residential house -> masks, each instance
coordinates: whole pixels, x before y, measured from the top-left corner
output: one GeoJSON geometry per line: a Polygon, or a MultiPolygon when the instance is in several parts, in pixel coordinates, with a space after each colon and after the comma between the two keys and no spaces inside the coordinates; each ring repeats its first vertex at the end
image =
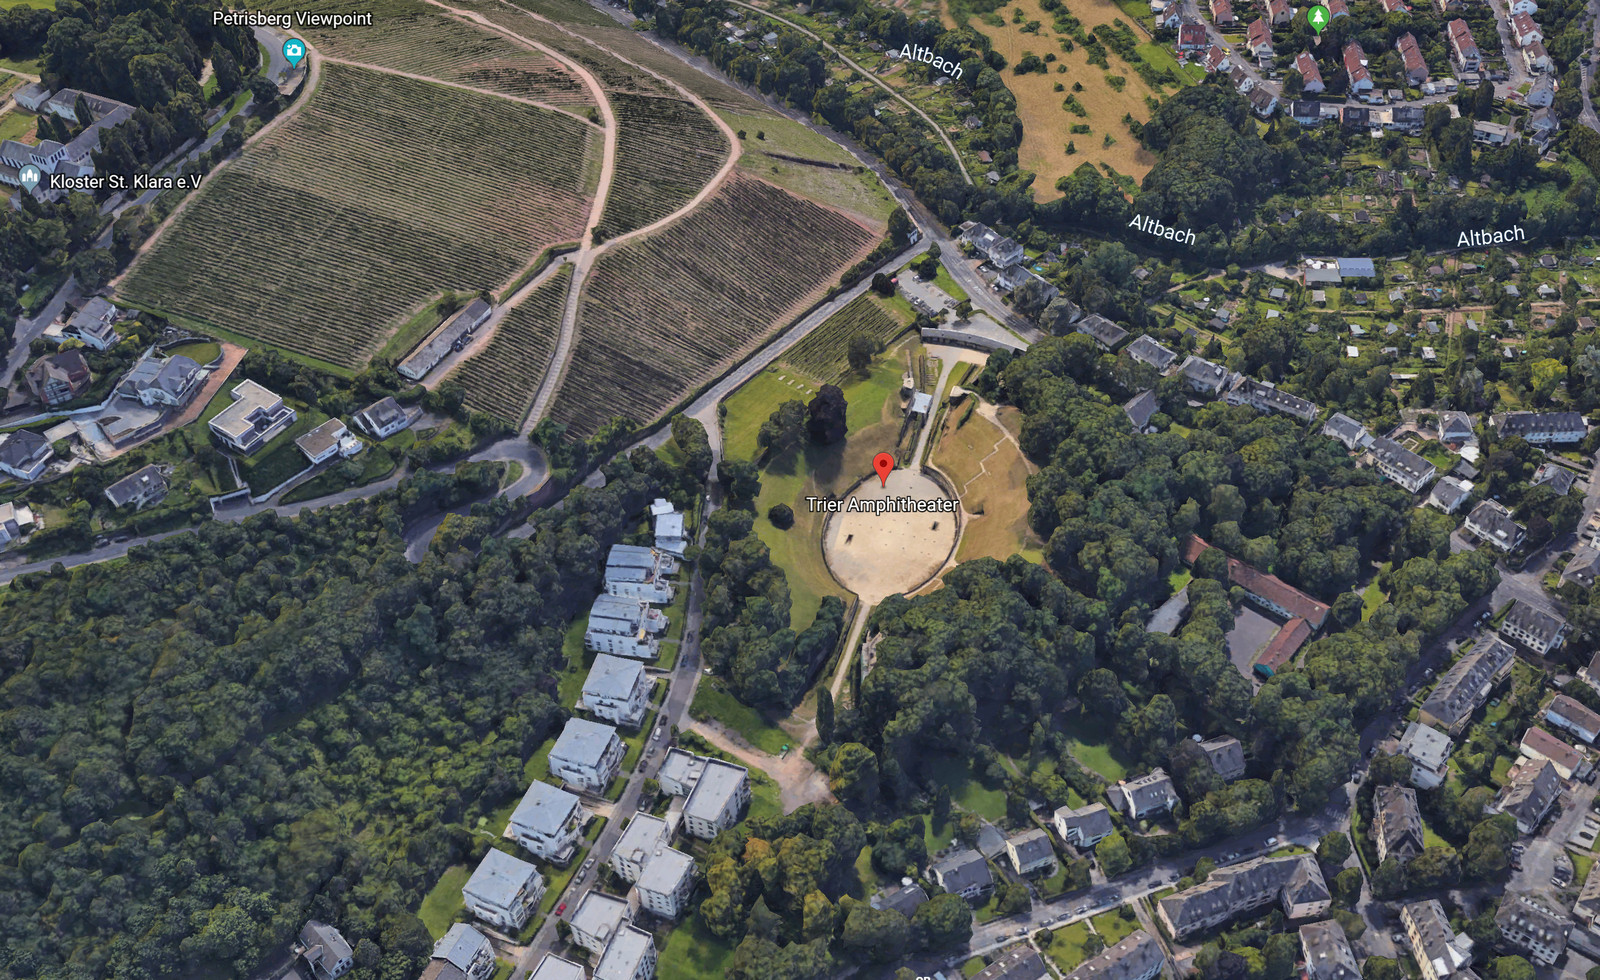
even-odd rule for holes
{"type": "Polygon", "coordinates": [[[1082,849],[1092,847],[1114,831],[1114,826],[1109,812],[1103,804],[1095,803],[1076,809],[1066,806],[1060,807],[1054,813],[1052,821],[1057,833],[1066,844],[1082,849]]]}
{"type": "Polygon", "coordinates": [[[1046,966],[1039,952],[1031,946],[1020,944],[1004,952],[985,968],[973,975],[972,980],[1051,980],[1054,976],[1046,966]]]}
{"type": "Polygon", "coordinates": [[[231,391],[232,402],[209,421],[210,430],[227,447],[247,455],[254,453],[291,426],[297,419],[297,413],[277,395],[253,381],[247,379],[239,382],[231,391]]]}
{"type": "Polygon", "coordinates": [[[1001,269],[1021,263],[1025,257],[1023,247],[1013,239],[1001,235],[981,223],[974,223],[969,227],[964,228],[959,240],[973,246],[975,250],[997,269],[1001,269]]]}
{"type": "Polygon", "coordinates": [[[73,349],[39,358],[28,369],[25,375],[25,383],[32,394],[46,407],[55,407],[71,401],[88,389],[92,381],[92,373],[80,350],[73,349]]]}
{"type": "Polygon", "coordinates": [[[749,802],[751,793],[747,768],[715,759],[703,759],[703,768],[685,801],[683,811],[685,832],[690,836],[709,841],[736,824],[749,802]]]}
{"type": "Polygon", "coordinates": [[[1527,68],[1530,73],[1539,74],[1549,72],[1553,65],[1547,50],[1542,42],[1534,42],[1522,48],[1520,52],[1527,68]]]}
{"type": "Polygon", "coordinates": [[[1237,22],[1237,18],[1233,10],[1230,0],[1210,0],[1210,10],[1214,23],[1219,27],[1231,26],[1237,22]]]}
{"type": "Polygon", "coordinates": [[[1526,536],[1526,530],[1512,519],[1510,511],[1496,501],[1488,500],[1479,503],[1469,514],[1465,522],[1465,530],[1502,551],[1508,553],[1520,547],[1526,536]]]}
{"type": "Polygon", "coordinates": [[[1153,980],[1162,973],[1166,958],[1160,943],[1142,929],[1137,929],[1118,942],[1082,963],[1068,976],[1068,980],[1153,980]]]}
{"type": "Polygon", "coordinates": [[[1473,488],[1471,483],[1456,477],[1446,476],[1440,479],[1433,488],[1426,503],[1433,506],[1447,514],[1453,514],[1470,495],[1473,488]]]}
{"type": "Polygon", "coordinates": [[[1573,917],[1593,927],[1600,918],[1600,861],[1596,861],[1591,867],[1583,882],[1578,898],[1572,910],[1573,917]]]}
{"type": "Polygon", "coordinates": [[[954,851],[929,866],[928,871],[931,878],[946,892],[959,895],[969,901],[976,898],[991,888],[993,884],[992,874],[984,857],[977,851],[963,848],[954,851]]]}
{"type": "Polygon", "coordinates": [[[1314,855],[1302,854],[1290,856],[1269,855],[1215,869],[1205,882],[1161,899],[1157,904],[1158,914],[1174,937],[1181,941],[1192,934],[1210,929],[1269,905],[1278,904],[1289,919],[1301,919],[1325,915],[1331,906],[1331,897],[1314,855]]]}
{"type": "MultiPolygon", "coordinates": [[[[1323,121],[1322,108],[1322,103],[1310,100],[1298,100],[1291,104],[1290,115],[1296,122],[1306,126],[1319,125],[1323,121]]],[[[1277,309],[1268,309],[1268,315],[1278,313],[1277,309]]],[[[1278,293],[1282,290],[1273,290],[1278,293]]]]}
{"type": "Polygon", "coordinates": [[[557,864],[566,864],[575,852],[586,814],[577,796],[542,781],[536,781],[531,784],[511,816],[505,834],[534,855],[557,864]]]}
{"type": "Polygon", "coordinates": [[[410,426],[412,419],[401,405],[392,397],[386,396],[355,413],[353,420],[356,426],[378,440],[387,439],[410,426]]]}
{"type": "Polygon", "coordinates": [[[620,928],[607,945],[594,969],[593,980],[654,980],[658,959],[658,954],[651,934],[631,924],[627,924],[620,928]]]}
{"type": "Polygon", "coordinates": [[[678,512],[669,501],[662,498],[656,498],[651,505],[651,513],[654,524],[654,542],[657,549],[682,559],[690,542],[685,531],[684,515],[678,512]]]}
{"type": "Polygon", "coordinates": [[[1201,394],[1216,395],[1221,393],[1230,380],[1231,373],[1225,368],[1194,355],[1189,355],[1182,364],[1180,369],[1184,376],[1186,385],[1192,390],[1201,394]]]}
{"type": "Polygon", "coordinates": [[[1512,14],[1510,25],[1513,38],[1518,47],[1524,47],[1532,43],[1544,41],[1544,36],[1540,28],[1529,14],[1512,14]]]}
{"type": "Polygon", "coordinates": [[[1397,105],[1390,110],[1390,122],[1386,128],[1416,135],[1421,133],[1425,117],[1425,110],[1422,106],[1408,105],[1397,105]]]}
{"type": "Polygon", "coordinates": [[[450,354],[464,349],[470,342],[472,336],[489,318],[493,309],[489,302],[481,298],[477,298],[451,317],[396,367],[397,373],[413,381],[419,381],[450,354]]]}
{"type": "Polygon", "coordinates": [[[1275,412],[1286,414],[1309,421],[1319,412],[1315,403],[1281,390],[1269,382],[1262,382],[1240,375],[1225,396],[1226,403],[1236,405],[1248,405],[1260,411],[1275,412]]]}
{"type": "MultiPolygon", "coordinates": [[[[1376,124],[1373,110],[1360,106],[1347,106],[1341,108],[1341,121],[1343,128],[1351,130],[1364,130],[1373,128],[1376,124]]],[[[1322,294],[1321,298],[1317,300],[1318,305],[1326,305],[1326,294],[1319,290],[1315,292],[1322,294]]]]}
{"type": "Polygon", "coordinates": [[[1214,73],[1228,70],[1231,63],[1228,50],[1219,45],[1213,44],[1207,50],[1201,60],[1202,65],[1207,72],[1214,73]]]}
{"type": "Polygon", "coordinates": [[[163,500],[168,491],[168,482],[165,475],[157,465],[149,464],[106,487],[104,493],[114,508],[120,508],[132,504],[136,511],[163,500]]]}
{"type": "Polygon", "coordinates": [[[1178,362],[1178,354],[1147,335],[1141,335],[1126,347],[1125,353],[1133,359],[1149,365],[1158,372],[1164,374],[1178,362]]]}
{"type": "Polygon", "coordinates": [[[125,397],[135,399],[145,406],[163,405],[171,407],[182,407],[188,404],[204,383],[208,372],[191,358],[183,355],[175,355],[164,358],[149,352],[117,384],[117,393],[125,397]]]}
{"type": "Polygon", "coordinates": [[[1551,761],[1562,780],[1583,779],[1592,768],[1585,753],[1539,728],[1531,725],[1524,734],[1519,745],[1519,752],[1524,758],[1551,761]]]}
{"type": "Polygon", "coordinates": [[[1424,725],[1436,725],[1455,738],[1464,730],[1472,714],[1487,701],[1493,688],[1510,673],[1514,658],[1513,647],[1498,638],[1484,636],[1471,651],[1440,676],[1438,683],[1420,708],[1419,719],[1424,725]]]}
{"type": "Polygon", "coordinates": [[[1106,794],[1115,808],[1135,821],[1154,814],[1169,812],[1180,800],[1169,777],[1164,770],[1158,767],[1146,774],[1129,780],[1122,780],[1106,789],[1106,794]]]}
{"type": "Polygon", "coordinates": [[[1545,710],[1545,719],[1554,726],[1570,731],[1591,744],[1600,736],[1600,715],[1570,696],[1563,694],[1558,694],[1545,710]]]}
{"type": "Polygon", "coordinates": [[[1085,334],[1095,341],[1100,347],[1108,351],[1113,350],[1126,339],[1129,333],[1108,319],[1092,313],[1085,316],[1074,325],[1077,332],[1085,334]]]}
{"type": "Polygon", "coordinates": [[[1561,580],[1562,584],[1571,582],[1586,590],[1592,586],[1600,572],[1600,549],[1586,544],[1578,547],[1562,572],[1561,580]]]}
{"type": "Polygon", "coordinates": [[[567,959],[552,953],[546,953],[526,980],[587,980],[587,975],[583,967],[567,959]]]}
{"type": "Polygon", "coordinates": [[[351,436],[348,429],[340,419],[330,419],[295,439],[295,444],[312,465],[320,464],[339,456],[347,456],[359,451],[362,446],[360,441],[351,436]]]}
{"type": "Polygon", "coordinates": [[[1286,26],[1293,20],[1294,9],[1287,0],[1262,0],[1261,4],[1264,14],[1274,27],[1286,26]]]}
{"type": "Polygon", "coordinates": [[[1305,980],[1360,980],[1361,974],[1358,963],[1342,926],[1335,919],[1303,925],[1298,931],[1305,967],[1305,980]]]}
{"type": "Polygon", "coordinates": [[[1501,636],[1521,644],[1540,656],[1546,656],[1562,644],[1568,625],[1559,617],[1541,610],[1522,600],[1515,600],[1508,611],[1498,631],[1501,636]]]}
{"type": "Polygon", "coordinates": [[[1264,87],[1257,87],[1245,96],[1257,115],[1263,118],[1269,118],[1276,109],[1278,102],[1277,96],[1264,87]]]}
{"type": "Polygon", "coordinates": [[[1481,59],[1478,47],[1466,22],[1459,17],[1448,22],[1446,29],[1448,43],[1455,63],[1461,71],[1476,72],[1481,68],[1481,59]]]}
{"type": "Polygon", "coordinates": [[[1368,451],[1369,455],[1380,474],[1412,493],[1417,493],[1432,481],[1437,472],[1433,464],[1388,437],[1379,437],[1374,440],[1368,451]]]}
{"type": "Polygon", "coordinates": [[[663,919],[677,919],[684,912],[695,885],[694,862],[689,855],[670,847],[660,847],[648,858],[635,885],[642,906],[663,919]]]}
{"type": "Polygon", "coordinates": [[[354,967],[353,950],[336,927],[313,920],[307,923],[300,932],[295,950],[299,959],[303,960],[313,980],[336,980],[354,967]]]}
{"type": "Polygon", "coordinates": [[[577,718],[570,718],[548,755],[549,772],[585,792],[601,795],[618,774],[626,748],[613,727],[577,718]]]}
{"type": "Polygon", "coordinates": [[[607,558],[604,579],[604,591],[610,595],[641,600],[655,604],[666,604],[673,600],[675,591],[669,577],[680,567],[677,559],[653,548],[641,546],[618,544],[612,546],[607,558]]]}
{"type": "Polygon", "coordinates": [[[1552,105],[1555,95],[1559,88],[1557,81],[1551,75],[1540,75],[1533,83],[1524,100],[1525,104],[1531,108],[1544,108],[1552,105]]]}
{"type": "Polygon", "coordinates": [[[1046,832],[1038,828],[1033,828],[1006,839],[1006,852],[1017,875],[1032,875],[1044,872],[1043,877],[1049,877],[1055,874],[1058,866],[1054,849],[1046,832]]]}
{"type": "Polygon", "coordinates": [[[0,443],[0,471],[20,480],[33,481],[43,475],[54,455],[49,441],[41,434],[28,430],[18,430],[4,436],[0,443]]]}
{"type": "Polygon", "coordinates": [[[1224,781],[1230,782],[1243,776],[1246,770],[1246,765],[1242,746],[1238,739],[1231,736],[1219,736],[1198,743],[1200,748],[1206,755],[1214,769],[1224,781]]]}
{"type": "Polygon", "coordinates": [[[1475,439],[1475,433],[1471,417],[1464,412],[1444,410],[1438,412],[1437,421],[1438,440],[1442,443],[1463,443],[1475,439]]]}
{"type": "Polygon", "coordinates": [[[1315,60],[1308,52],[1302,51],[1297,55],[1294,66],[1295,70],[1300,74],[1304,82],[1303,91],[1308,94],[1322,93],[1326,88],[1319,68],[1315,60]]]}
{"type": "Polygon", "coordinates": [[[672,827],[665,820],[647,813],[635,813],[630,819],[622,834],[613,848],[609,863],[618,876],[631,884],[638,880],[650,858],[660,849],[670,844],[673,833],[672,827]]]}
{"type": "Polygon", "coordinates": [[[1147,389],[1125,402],[1122,407],[1136,433],[1147,433],[1155,431],[1155,427],[1151,424],[1151,419],[1160,409],[1160,405],[1153,389],[1147,389]]]}
{"type": "Polygon", "coordinates": [[[1433,899],[1404,906],[1401,911],[1401,921],[1418,967],[1424,980],[1449,980],[1460,977],[1464,980],[1477,980],[1471,969],[1473,942],[1468,935],[1455,933],[1439,902],[1433,899]]]}
{"type": "Polygon", "coordinates": [[[896,911],[910,919],[916,910],[929,901],[929,896],[921,886],[914,883],[897,885],[879,891],[870,897],[869,904],[874,909],[896,911]]]}
{"type": "Polygon", "coordinates": [[[30,112],[38,113],[51,94],[49,89],[40,82],[29,82],[13,92],[12,97],[18,106],[30,112]]]}
{"type": "Polygon", "coordinates": [[[1421,854],[1425,847],[1423,825],[1415,790],[1409,787],[1387,785],[1377,787],[1374,798],[1374,811],[1372,832],[1380,863],[1392,857],[1402,865],[1421,854]]]}
{"type": "Polygon", "coordinates": [[[85,302],[68,320],[60,335],[63,340],[75,339],[98,351],[108,350],[121,340],[113,326],[117,313],[116,308],[108,301],[99,297],[94,297],[85,302]]]}
{"type": "Polygon", "coordinates": [[[1396,48],[1402,60],[1402,72],[1408,83],[1415,86],[1419,86],[1428,79],[1428,68],[1417,41],[1412,33],[1408,32],[1400,36],[1396,43],[1396,48]]]}
{"type": "Polygon", "coordinates": [[[1352,451],[1362,451],[1372,444],[1373,438],[1362,423],[1340,412],[1335,412],[1322,427],[1322,434],[1335,439],[1352,451]]]}
{"type": "Polygon", "coordinates": [[[659,611],[652,609],[645,600],[604,594],[597,597],[592,605],[585,632],[586,649],[644,660],[656,659],[659,649],[658,634],[664,632],[667,625],[666,617],[659,611]]]}
{"type": "Polygon", "coordinates": [[[1572,920],[1564,913],[1528,895],[1508,895],[1502,902],[1495,916],[1501,942],[1514,948],[1533,962],[1549,968],[1565,953],[1568,936],[1573,926],[1572,920]]]}
{"type": "Polygon", "coordinates": [[[1450,737],[1427,725],[1417,722],[1410,722],[1399,744],[1399,752],[1412,762],[1411,781],[1413,786],[1422,789],[1432,789],[1442,785],[1448,776],[1448,759],[1454,745],[1450,737]]]}
{"type": "Polygon", "coordinates": [[[577,706],[612,724],[638,728],[648,709],[653,682],[640,662],[605,654],[598,654],[584,682],[577,706]]]}
{"type": "Polygon", "coordinates": [[[1328,0],[1326,5],[1329,9],[1330,15],[1330,20],[1335,20],[1340,17],[1349,16],[1349,10],[1346,0],[1328,0]]]}
{"type": "Polygon", "coordinates": [[[592,888],[579,900],[567,919],[572,935],[573,942],[595,954],[602,953],[613,936],[626,924],[632,921],[634,908],[627,901],[592,888]]]}
{"type": "Polygon", "coordinates": [[[1181,23],[1178,30],[1178,38],[1176,47],[1179,52],[1194,52],[1203,50],[1210,43],[1204,25],[1197,23],[1181,23]]]}
{"type": "MultiPolygon", "coordinates": [[[[1560,129],[1560,121],[1551,107],[1537,108],[1528,116],[1523,128],[1530,140],[1542,149],[1548,146],[1560,129]]],[[[1555,299],[1560,293],[1550,284],[1541,284],[1538,291],[1542,299],[1555,299]]]]}
{"type": "Polygon", "coordinates": [[[1489,813],[1509,813],[1515,818],[1520,833],[1526,835],[1534,833],[1563,790],[1563,783],[1553,763],[1547,760],[1523,759],[1512,766],[1498,795],[1485,809],[1489,813]]]}
{"type": "Polygon", "coordinates": [[[1348,79],[1348,90],[1350,94],[1358,96],[1369,92],[1373,89],[1373,82],[1366,66],[1366,57],[1360,45],[1352,41],[1345,45],[1342,52],[1343,63],[1348,79]]]}
{"type": "Polygon", "coordinates": [[[1271,35],[1271,28],[1263,18],[1258,18],[1249,24],[1247,31],[1247,39],[1246,46],[1248,51],[1257,58],[1271,58],[1274,52],[1271,35]]]}
{"type": "Polygon", "coordinates": [[[514,935],[523,927],[543,896],[546,889],[544,878],[532,864],[492,847],[486,853],[462,890],[466,908],[480,919],[514,935]]]}
{"type": "Polygon", "coordinates": [[[1582,414],[1577,412],[1512,412],[1494,417],[1493,423],[1500,439],[1519,436],[1529,443],[1538,445],[1581,441],[1587,434],[1588,426],[1582,414]]]}

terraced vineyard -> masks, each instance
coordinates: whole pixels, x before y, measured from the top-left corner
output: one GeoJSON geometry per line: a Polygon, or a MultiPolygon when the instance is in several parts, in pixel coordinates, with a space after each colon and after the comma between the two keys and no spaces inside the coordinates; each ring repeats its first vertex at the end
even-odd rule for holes
{"type": "MultiPolygon", "coordinates": [[[[611,92],[672,96],[678,94],[660,81],[548,21],[492,0],[449,0],[453,6],[478,13],[492,23],[508,29],[520,37],[546,45],[570,57],[596,76],[604,90],[611,92]]],[[[595,28],[582,26],[574,29],[586,35],[595,28]]]]}
{"type": "Polygon", "coordinates": [[[591,201],[589,156],[597,151],[596,128],[563,115],[487,96],[345,66],[325,64],[321,84],[306,107],[216,176],[131,271],[121,287],[121,297],[136,305],[191,319],[349,368],[361,367],[405,314],[438,292],[498,289],[547,245],[580,237],[591,201]]]}
{"type": "Polygon", "coordinates": [[[836,382],[846,369],[849,344],[856,336],[867,336],[882,346],[905,329],[905,325],[868,296],[864,295],[852,301],[789,350],[781,359],[798,371],[824,383],[836,382]]]}
{"type": "Polygon", "coordinates": [[[775,324],[789,319],[836,281],[839,270],[857,262],[876,242],[876,235],[841,215],[737,173],[707,201],[661,232],[640,238],[601,255],[586,285],[579,310],[579,338],[563,385],[555,400],[553,415],[580,434],[588,435],[617,413],[644,422],[654,418],[721,366],[746,355],[764,339],[775,324]]]}
{"type": "MultiPolygon", "coordinates": [[[[543,53],[528,50],[487,30],[451,18],[417,0],[385,0],[386,10],[374,17],[374,27],[347,27],[309,32],[308,39],[325,56],[385,67],[565,107],[585,107],[595,104],[583,84],[556,61],[543,53]]],[[[324,12],[347,12],[348,4],[322,0],[312,6],[324,12]]],[[[297,0],[289,9],[308,9],[297,0]]]]}
{"type": "Polygon", "coordinates": [[[571,266],[564,265],[551,279],[539,287],[522,303],[507,314],[484,349],[464,362],[452,377],[467,390],[467,401],[471,407],[490,413],[514,426],[520,424],[530,410],[553,353],[571,277],[571,266]]]}
{"type": "Polygon", "coordinates": [[[622,94],[609,95],[619,126],[616,174],[596,235],[597,242],[609,239],[652,223],[675,212],[695,196],[724,163],[731,148],[723,132],[691,102],[622,94]]]}

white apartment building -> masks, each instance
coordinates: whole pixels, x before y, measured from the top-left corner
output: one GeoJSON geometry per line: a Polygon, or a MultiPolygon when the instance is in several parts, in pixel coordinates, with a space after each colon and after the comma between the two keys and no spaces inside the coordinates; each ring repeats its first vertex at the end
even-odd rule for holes
{"type": "Polygon", "coordinates": [[[516,933],[524,926],[546,890],[544,879],[535,866],[497,849],[490,847],[463,889],[463,897],[467,909],[480,919],[505,931],[516,933]]]}
{"type": "Polygon", "coordinates": [[[573,940],[578,945],[596,954],[602,953],[611,939],[624,925],[632,920],[633,908],[623,899],[592,889],[584,895],[568,918],[573,940]]]}
{"type": "Polygon", "coordinates": [[[636,813],[630,820],[613,849],[610,864],[617,875],[629,883],[635,883],[643,872],[644,866],[657,850],[671,843],[672,830],[665,820],[646,813],[636,813]]]}
{"type": "Polygon", "coordinates": [[[647,712],[654,683],[640,662],[605,654],[598,654],[582,687],[578,707],[587,710],[604,721],[636,728],[642,723],[647,712]]]}
{"type": "Polygon", "coordinates": [[[505,834],[534,855],[559,864],[566,864],[575,852],[581,829],[585,822],[585,812],[578,797],[541,781],[536,781],[529,788],[510,818],[505,834]]]}
{"type": "Polygon", "coordinates": [[[695,884],[694,861],[690,856],[670,847],[660,847],[648,858],[635,885],[642,907],[663,918],[677,919],[684,911],[695,884]]]}
{"type": "Polygon", "coordinates": [[[626,748],[614,727],[576,718],[570,718],[549,754],[549,772],[585,792],[602,795],[619,773],[626,748]]]}

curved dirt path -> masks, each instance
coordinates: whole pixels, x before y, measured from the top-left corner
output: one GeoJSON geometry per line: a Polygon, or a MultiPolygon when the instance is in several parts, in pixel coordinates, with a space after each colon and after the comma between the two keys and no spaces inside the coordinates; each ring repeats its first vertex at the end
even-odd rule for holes
{"type": "Polygon", "coordinates": [[[785,813],[789,813],[810,802],[833,802],[835,798],[829,789],[827,778],[806,758],[798,745],[782,758],[751,748],[742,739],[731,735],[719,724],[695,721],[687,727],[722,751],[767,774],[778,784],[781,804],[785,813]]]}
{"type": "Polygon", "coordinates": [[[445,80],[432,76],[354,60],[329,56],[322,59],[326,62],[401,77],[527,105],[568,116],[590,126],[598,126],[587,117],[571,110],[533,99],[508,94],[481,87],[445,80]]]}
{"type": "Polygon", "coordinates": [[[244,156],[249,146],[260,141],[289,119],[296,117],[308,105],[320,81],[322,56],[307,43],[306,49],[309,65],[304,85],[294,102],[265,124],[232,156],[218,164],[206,175],[205,186],[197,188],[184,198],[139,247],[125,269],[107,283],[107,288],[113,291],[127,275],[131,273],[144,256],[189,205],[199,198],[216,175],[244,156]]]}

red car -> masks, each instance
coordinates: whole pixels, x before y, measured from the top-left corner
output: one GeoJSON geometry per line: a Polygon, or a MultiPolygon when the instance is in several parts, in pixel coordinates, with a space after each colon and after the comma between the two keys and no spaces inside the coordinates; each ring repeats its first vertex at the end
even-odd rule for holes
{"type": "Polygon", "coordinates": [[[555,912],[557,916],[563,914],[567,906],[567,903],[563,902],[556,907],[555,912]]]}

